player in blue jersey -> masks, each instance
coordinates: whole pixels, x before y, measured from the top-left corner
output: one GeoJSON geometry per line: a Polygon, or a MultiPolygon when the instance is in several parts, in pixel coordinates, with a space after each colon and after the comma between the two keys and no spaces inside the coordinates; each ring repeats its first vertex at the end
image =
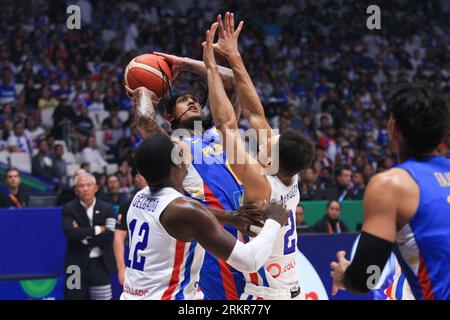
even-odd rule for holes
{"type": "Polygon", "coordinates": [[[338,261],[331,263],[334,295],[339,289],[346,289],[356,293],[366,293],[376,284],[378,275],[387,261],[392,250],[396,252],[397,257],[415,298],[427,300],[435,299],[450,300],[450,207],[450,159],[439,156],[437,150],[438,146],[448,134],[449,126],[449,107],[446,100],[430,87],[412,84],[405,84],[400,86],[393,92],[389,102],[391,113],[388,129],[390,142],[399,160],[398,166],[373,177],[368,184],[364,199],[364,221],[360,240],[354,257],[351,262],[345,259],[345,251],[337,252],[338,261]]]}
{"type": "MultiPolygon", "coordinates": [[[[204,117],[201,103],[196,95],[188,92],[183,92],[174,94],[170,94],[161,102],[167,111],[167,119],[171,124],[172,130],[182,129],[189,134],[183,137],[181,142],[192,158],[184,185],[185,191],[194,199],[209,207],[228,210],[235,210],[239,207],[243,197],[243,187],[230,168],[223,148],[218,138],[218,132],[214,125],[204,117]]],[[[237,300],[243,292],[246,281],[244,275],[221,260],[210,254],[206,253],[200,276],[200,287],[205,299],[224,300],[237,300]]],[[[136,122],[141,133],[146,138],[155,132],[162,130],[155,121],[155,112],[153,104],[157,102],[154,94],[145,88],[140,88],[133,90],[127,88],[128,94],[138,100],[137,117],[136,122]]],[[[187,71],[206,76],[206,68],[203,62],[187,58],[182,58],[166,54],[156,53],[166,58],[171,66],[173,74],[177,75],[181,71],[187,71]]],[[[224,86],[228,89],[233,86],[234,78],[230,68],[218,67],[224,86]]],[[[243,240],[244,233],[248,235],[254,235],[250,230],[237,230],[234,226],[224,225],[225,229],[237,238],[243,240]]],[[[236,116],[239,117],[239,110],[235,107],[236,116]]],[[[251,224],[257,225],[256,221],[252,219],[251,224]]],[[[245,99],[246,92],[240,95],[245,99]]]]}

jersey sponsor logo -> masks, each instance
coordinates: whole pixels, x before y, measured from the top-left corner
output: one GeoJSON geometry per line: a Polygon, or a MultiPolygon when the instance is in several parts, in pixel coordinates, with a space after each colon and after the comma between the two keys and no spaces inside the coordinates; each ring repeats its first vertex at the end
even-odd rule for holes
{"type": "Polygon", "coordinates": [[[283,265],[283,266],[277,263],[273,263],[269,265],[268,264],[267,270],[271,275],[274,279],[278,278],[280,275],[285,273],[291,271],[295,270],[296,265],[296,261],[294,259],[286,264],[283,265]]]}
{"type": "Polygon", "coordinates": [[[137,195],[133,201],[132,206],[142,210],[154,212],[156,210],[157,206],[159,203],[159,199],[155,198],[150,198],[144,195],[137,195]]]}

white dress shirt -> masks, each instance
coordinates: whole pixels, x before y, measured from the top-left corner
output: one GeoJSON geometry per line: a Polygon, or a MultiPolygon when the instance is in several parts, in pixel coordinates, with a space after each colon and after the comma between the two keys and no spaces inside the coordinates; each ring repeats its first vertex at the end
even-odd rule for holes
{"type": "MultiPolygon", "coordinates": [[[[94,200],[91,206],[87,207],[87,206],[84,202],[80,200],[81,205],[85,208],[90,222],[90,225],[93,226],[94,207],[96,202],[96,201],[95,197],[94,200]]],[[[100,248],[98,247],[93,247],[90,252],[89,257],[90,258],[96,258],[101,256],[102,252],[100,248]]],[[[95,226],[95,235],[97,235],[101,233],[101,227],[99,226],[95,226]]],[[[87,245],[88,243],[87,239],[85,239],[81,242],[87,245]]]]}

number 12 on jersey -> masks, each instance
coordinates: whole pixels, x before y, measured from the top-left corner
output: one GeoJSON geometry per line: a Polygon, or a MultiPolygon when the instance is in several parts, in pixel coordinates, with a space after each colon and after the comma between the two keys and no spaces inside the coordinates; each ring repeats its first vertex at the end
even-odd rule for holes
{"type": "Polygon", "coordinates": [[[126,259],[126,266],[139,271],[143,271],[145,263],[146,258],[143,256],[139,256],[139,252],[145,250],[148,244],[149,231],[149,227],[148,223],[143,223],[140,227],[138,234],[136,235],[135,232],[137,221],[137,219],[133,219],[129,225],[130,235],[129,239],[130,251],[128,256],[126,259]],[[133,258],[130,261],[130,255],[133,258]],[[133,237],[136,236],[136,238],[136,239],[133,237]]]}

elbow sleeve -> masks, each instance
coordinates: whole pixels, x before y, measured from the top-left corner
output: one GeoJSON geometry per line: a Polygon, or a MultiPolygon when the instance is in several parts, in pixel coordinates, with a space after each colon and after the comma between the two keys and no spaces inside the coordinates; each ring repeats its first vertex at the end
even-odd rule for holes
{"type": "Polygon", "coordinates": [[[354,258],[344,274],[344,285],[350,292],[358,294],[363,294],[368,292],[375,287],[387,262],[392,250],[394,244],[386,240],[370,234],[363,231],[360,238],[354,258]]]}
{"type": "Polygon", "coordinates": [[[264,226],[258,236],[246,244],[239,241],[237,241],[227,261],[228,264],[237,269],[244,272],[256,272],[268,259],[272,253],[275,241],[281,227],[279,223],[272,219],[267,219],[264,226]]]}

